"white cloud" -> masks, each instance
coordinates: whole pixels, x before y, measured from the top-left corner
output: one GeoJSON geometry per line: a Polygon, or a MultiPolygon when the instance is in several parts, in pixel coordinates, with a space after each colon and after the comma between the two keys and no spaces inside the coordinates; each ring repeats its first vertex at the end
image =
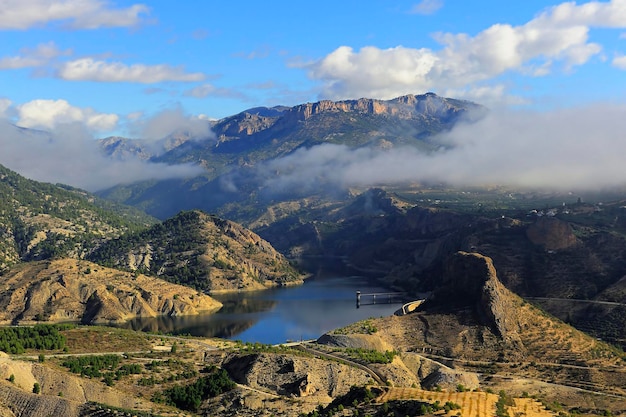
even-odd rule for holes
{"type": "Polygon", "coordinates": [[[613,66],[622,70],[626,70],[626,56],[624,55],[620,55],[613,58],[612,63],[613,66]]]}
{"type": "Polygon", "coordinates": [[[566,3],[548,9],[523,25],[496,24],[475,35],[443,33],[434,35],[442,46],[439,50],[424,48],[418,49],[401,46],[385,49],[370,46],[355,50],[348,46],[342,46],[316,62],[300,65],[309,69],[309,77],[324,82],[323,96],[332,99],[363,97],[390,98],[408,93],[448,89],[457,89],[483,85],[505,73],[513,71],[534,76],[541,76],[553,72],[558,65],[567,70],[586,63],[602,51],[601,45],[589,41],[589,30],[594,27],[603,28],[626,28],[626,0],[614,0],[610,2],[591,2],[581,5],[566,3]]]}
{"type": "Polygon", "coordinates": [[[434,13],[443,7],[443,0],[423,0],[419,3],[414,5],[411,9],[409,13],[414,14],[429,15],[434,13]]]}
{"type": "Polygon", "coordinates": [[[226,88],[218,88],[211,84],[207,83],[195,87],[188,90],[184,91],[183,95],[188,97],[203,98],[210,96],[229,98],[245,98],[244,95],[234,90],[226,88]]]}
{"type": "Polygon", "coordinates": [[[447,89],[443,89],[442,94],[447,97],[452,97],[476,102],[489,108],[496,108],[504,104],[513,106],[529,104],[528,100],[522,97],[512,95],[507,93],[505,84],[497,84],[495,85],[486,85],[470,86],[467,88],[447,89]]]}
{"type": "Polygon", "coordinates": [[[17,118],[17,125],[24,127],[46,129],[54,129],[64,124],[77,123],[83,124],[88,127],[91,131],[109,131],[116,127],[118,120],[118,116],[114,114],[99,113],[90,108],[81,108],[70,105],[66,100],[52,100],[38,99],[16,106],[17,118]]]}
{"type": "Polygon", "coordinates": [[[185,97],[186,96],[198,98],[203,98],[213,94],[218,90],[214,85],[210,84],[202,84],[204,85],[197,86],[184,92],[185,97]]]}
{"type": "Polygon", "coordinates": [[[36,67],[47,65],[52,60],[60,56],[64,56],[71,55],[72,51],[70,49],[63,51],[58,48],[54,42],[47,42],[49,43],[39,44],[35,49],[27,48],[20,49],[20,55],[0,58],[0,69],[14,69],[36,67]]]}
{"type": "Polygon", "coordinates": [[[96,0],[3,0],[0,3],[0,30],[24,30],[32,27],[41,26],[54,22],[58,22],[69,28],[78,29],[94,29],[102,27],[128,27],[137,25],[145,14],[149,13],[149,8],[143,4],[135,4],[125,8],[117,8],[111,5],[109,1],[96,0]]]}
{"type": "Polygon", "coordinates": [[[173,67],[165,64],[157,65],[146,65],[140,64],[128,65],[118,62],[113,62],[97,61],[91,58],[84,58],[67,62],[60,67],[57,73],[58,77],[66,80],[79,81],[120,82],[156,83],[166,81],[181,81],[185,82],[200,81],[206,77],[201,73],[186,73],[182,67],[173,67]]]}
{"type": "Polygon", "coordinates": [[[179,108],[175,108],[162,111],[150,117],[144,118],[138,118],[132,121],[131,129],[135,135],[141,138],[156,141],[166,138],[167,136],[177,132],[185,132],[189,134],[191,138],[200,140],[215,137],[210,128],[210,122],[202,117],[187,115],[179,108]]]}

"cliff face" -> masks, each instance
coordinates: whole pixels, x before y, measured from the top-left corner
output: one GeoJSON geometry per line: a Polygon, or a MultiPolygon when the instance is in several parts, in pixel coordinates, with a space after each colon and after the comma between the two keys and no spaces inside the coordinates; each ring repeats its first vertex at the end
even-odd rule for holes
{"type": "Polygon", "coordinates": [[[161,315],[190,315],[215,312],[221,307],[220,303],[210,297],[190,288],[168,283],[162,280],[106,268],[89,262],[66,259],[37,262],[20,265],[4,275],[0,287],[0,322],[7,324],[40,321],[76,321],[84,323],[100,323],[125,321],[135,317],[155,317],[161,315]]]}
{"type": "Polygon", "coordinates": [[[292,108],[286,113],[285,118],[305,121],[317,114],[331,112],[363,113],[374,115],[385,115],[405,119],[420,117],[426,117],[449,118],[460,115],[467,111],[467,107],[480,107],[471,103],[443,98],[431,93],[420,95],[408,95],[389,100],[365,99],[338,101],[323,100],[315,103],[308,103],[299,105],[292,108]]]}
{"type": "Polygon", "coordinates": [[[446,264],[442,283],[443,287],[435,292],[434,299],[439,303],[451,302],[455,304],[473,306],[485,324],[491,327],[496,334],[503,338],[518,342],[519,337],[517,333],[520,328],[515,312],[519,298],[515,296],[499,281],[491,259],[476,253],[458,252],[452,256],[446,264]]]}

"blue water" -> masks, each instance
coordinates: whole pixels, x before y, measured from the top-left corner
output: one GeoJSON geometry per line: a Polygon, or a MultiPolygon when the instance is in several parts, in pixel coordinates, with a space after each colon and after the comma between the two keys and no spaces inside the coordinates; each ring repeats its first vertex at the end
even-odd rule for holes
{"type": "Polygon", "coordinates": [[[154,319],[138,319],[127,323],[125,327],[147,331],[158,331],[175,334],[189,334],[195,336],[216,337],[269,344],[283,343],[292,340],[300,340],[315,339],[329,331],[363,319],[392,315],[401,305],[400,301],[389,304],[365,304],[369,299],[363,299],[364,303],[357,309],[356,304],[356,290],[363,293],[390,292],[362,277],[317,276],[308,280],[302,286],[272,289],[264,291],[219,295],[214,296],[225,305],[218,313],[210,315],[171,318],[165,317],[154,319]]]}

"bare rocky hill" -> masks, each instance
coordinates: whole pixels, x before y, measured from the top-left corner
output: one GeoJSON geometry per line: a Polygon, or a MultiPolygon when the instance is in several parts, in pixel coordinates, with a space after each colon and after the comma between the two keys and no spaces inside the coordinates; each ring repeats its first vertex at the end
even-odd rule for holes
{"type": "Polygon", "coordinates": [[[161,315],[190,315],[215,312],[221,307],[220,303],[208,296],[188,287],[172,284],[157,278],[107,268],[90,262],[71,259],[58,259],[60,260],[26,263],[16,267],[1,277],[0,284],[0,322],[6,324],[28,323],[44,321],[49,322],[59,322],[70,321],[84,323],[102,323],[126,321],[135,317],[155,317],[161,315]]]}

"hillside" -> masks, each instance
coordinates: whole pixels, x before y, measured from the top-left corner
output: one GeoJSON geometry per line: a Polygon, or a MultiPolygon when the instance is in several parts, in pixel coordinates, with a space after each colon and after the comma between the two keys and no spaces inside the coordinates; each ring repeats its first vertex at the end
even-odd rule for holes
{"type": "Polygon", "coordinates": [[[141,232],[125,235],[117,239],[109,241],[100,246],[89,258],[95,262],[113,267],[136,271],[199,289],[215,292],[220,291],[257,290],[279,285],[288,285],[302,283],[302,276],[289,263],[285,258],[273,249],[271,245],[254,233],[233,222],[209,215],[200,211],[182,212],[166,221],[141,232]]]}
{"type": "Polygon", "coordinates": [[[107,268],[89,262],[69,259],[25,263],[15,267],[3,275],[0,281],[0,324],[19,324],[37,322],[78,322],[86,324],[118,322],[126,321],[136,317],[155,317],[161,315],[179,316],[212,313],[220,309],[221,304],[210,297],[187,287],[173,284],[154,278],[107,268]]]}
{"type": "Polygon", "coordinates": [[[20,262],[63,256],[82,257],[104,239],[116,237],[128,231],[141,229],[155,223],[156,220],[130,207],[124,207],[98,198],[83,191],[69,187],[43,183],[27,179],[0,165],[0,245],[0,272],[20,262]]]}

